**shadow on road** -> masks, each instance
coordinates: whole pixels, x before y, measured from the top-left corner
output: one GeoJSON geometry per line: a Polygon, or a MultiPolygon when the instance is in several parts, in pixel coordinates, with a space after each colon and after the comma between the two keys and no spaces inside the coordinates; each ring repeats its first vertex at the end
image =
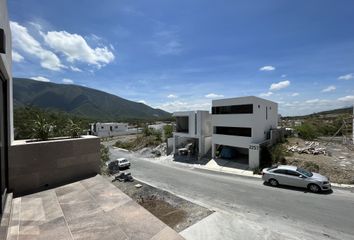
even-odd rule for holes
{"type": "Polygon", "coordinates": [[[332,189],[328,191],[322,191],[318,193],[312,193],[310,190],[303,188],[296,187],[283,185],[279,185],[276,187],[271,186],[268,182],[264,182],[263,185],[273,188],[279,188],[289,190],[301,192],[305,193],[309,193],[323,195],[328,195],[333,193],[333,191],[332,189]]]}

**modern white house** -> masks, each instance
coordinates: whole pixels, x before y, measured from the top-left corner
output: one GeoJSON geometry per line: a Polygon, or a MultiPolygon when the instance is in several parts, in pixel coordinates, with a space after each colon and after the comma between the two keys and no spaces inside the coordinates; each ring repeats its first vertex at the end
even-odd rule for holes
{"type": "Polygon", "coordinates": [[[212,157],[231,158],[239,158],[243,156],[242,160],[244,164],[248,164],[249,168],[254,168],[259,167],[261,145],[270,140],[271,134],[271,129],[276,129],[278,124],[278,107],[277,103],[264,99],[252,96],[243,97],[224,99],[212,100],[212,127],[213,131],[212,138],[212,157]]]}
{"type": "Polygon", "coordinates": [[[185,111],[181,112],[176,112],[172,115],[176,118],[176,123],[175,130],[173,133],[173,153],[177,154],[179,148],[183,148],[187,144],[192,142],[195,147],[195,155],[199,157],[203,156],[210,150],[211,146],[211,137],[212,133],[211,124],[211,116],[209,111],[185,111]]]}
{"type": "Polygon", "coordinates": [[[90,129],[92,134],[97,136],[100,137],[105,137],[116,136],[124,134],[128,132],[128,123],[114,123],[116,122],[108,123],[101,123],[97,122],[99,123],[92,123],[90,129]]]}

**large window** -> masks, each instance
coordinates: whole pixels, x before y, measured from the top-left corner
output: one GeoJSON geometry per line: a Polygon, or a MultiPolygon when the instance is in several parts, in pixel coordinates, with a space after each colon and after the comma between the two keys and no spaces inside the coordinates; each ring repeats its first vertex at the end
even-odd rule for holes
{"type": "Polygon", "coordinates": [[[182,117],[176,117],[176,132],[187,133],[189,133],[189,118],[188,116],[184,116],[182,117]]]}
{"type": "Polygon", "coordinates": [[[247,104],[243,105],[234,105],[226,106],[212,107],[212,114],[252,114],[253,112],[253,104],[247,104]]]}
{"type": "Polygon", "coordinates": [[[238,136],[251,137],[252,133],[252,132],[251,128],[235,127],[215,127],[214,130],[214,134],[229,135],[238,136]]]}

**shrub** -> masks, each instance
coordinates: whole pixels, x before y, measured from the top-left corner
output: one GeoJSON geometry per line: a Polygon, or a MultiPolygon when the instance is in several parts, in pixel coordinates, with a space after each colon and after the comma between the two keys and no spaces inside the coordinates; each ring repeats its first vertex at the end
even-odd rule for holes
{"type": "Polygon", "coordinates": [[[306,140],[312,140],[316,138],[319,134],[315,126],[309,123],[305,123],[300,126],[296,127],[296,131],[297,131],[300,137],[306,140]]]}
{"type": "Polygon", "coordinates": [[[35,121],[33,120],[31,129],[32,131],[32,137],[43,141],[48,140],[50,136],[51,137],[53,130],[53,126],[49,123],[47,121],[42,115],[38,114],[37,113],[35,121]]]}
{"type": "Polygon", "coordinates": [[[120,141],[119,140],[113,145],[116,147],[125,149],[130,150],[134,149],[135,147],[135,141],[130,141],[126,142],[120,141]]]}
{"type": "Polygon", "coordinates": [[[110,160],[109,153],[109,148],[102,144],[100,144],[100,158],[101,160],[100,165],[101,169],[101,173],[105,174],[109,173],[107,171],[106,162],[110,160]]]}
{"type": "Polygon", "coordinates": [[[286,148],[281,144],[276,144],[270,148],[270,153],[272,161],[272,164],[280,163],[282,164],[286,164],[286,161],[285,156],[289,155],[289,153],[287,153],[286,148]]]}
{"type": "Polygon", "coordinates": [[[171,125],[166,125],[163,127],[164,133],[164,135],[166,139],[169,138],[173,137],[173,126],[171,125]]]}
{"type": "Polygon", "coordinates": [[[309,171],[314,172],[319,172],[319,167],[320,169],[319,165],[313,162],[307,161],[309,162],[305,162],[304,164],[304,168],[309,171]]]}
{"type": "Polygon", "coordinates": [[[82,134],[82,130],[80,126],[72,121],[73,120],[69,119],[67,124],[65,128],[65,133],[73,138],[77,138],[78,137],[82,134]]]}

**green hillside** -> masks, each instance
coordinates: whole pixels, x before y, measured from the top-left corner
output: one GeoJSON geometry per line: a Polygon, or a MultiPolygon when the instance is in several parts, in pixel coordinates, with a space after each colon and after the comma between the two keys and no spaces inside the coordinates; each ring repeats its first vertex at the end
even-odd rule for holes
{"type": "Polygon", "coordinates": [[[342,115],[352,115],[353,113],[353,107],[344,107],[346,108],[341,108],[337,109],[329,110],[324,111],[310,114],[306,115],[296,116],[291,116],[281,117],[284,119],[297,119],[316,118],[335,118],[342,115]]]}
{"type": "Polygon", "coordinates": [[[104,121],[112,121],[134,119],[146,119],[150,120],[167,118],[171,117],[171,114],[160,109],[154,109],[142,103],[133,102],[105,92],[89,88],[76,85],[56,84],[55,83],[41,82],[29,79],[19,78],[13,78],[13,95],[14,107],[34,106],[43,109],[60,111],[88,118],[104,121]]]}

